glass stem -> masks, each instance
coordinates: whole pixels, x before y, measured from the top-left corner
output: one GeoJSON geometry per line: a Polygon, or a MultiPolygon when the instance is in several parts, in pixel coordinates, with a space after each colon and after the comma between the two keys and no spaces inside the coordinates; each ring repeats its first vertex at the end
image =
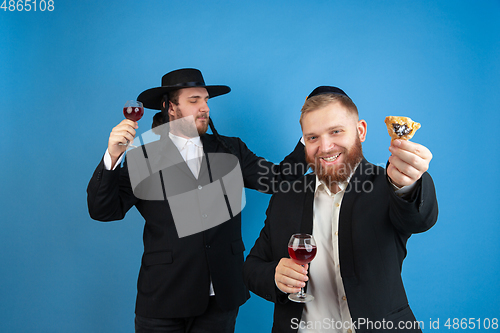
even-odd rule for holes
{"type": "MultiPolygon", "coordinates": [[[[303,298],[307,297],[305,296],[303,287],[301,287],[301,289],[299,293],[298,292],[298,297],[303,298]]],[[[305,265],[302,265],[303,268],[305,265]]]]}

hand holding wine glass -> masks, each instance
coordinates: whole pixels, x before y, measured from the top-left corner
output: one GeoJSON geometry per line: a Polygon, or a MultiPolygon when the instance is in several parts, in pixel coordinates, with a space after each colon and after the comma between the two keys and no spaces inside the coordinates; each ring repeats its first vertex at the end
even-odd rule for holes
{"type": "MultiPolygon", "coordinates": [[[[317,250],[315,241],[312,235],[300,233],[292,235],[289,241],[288,246],[288,252],[293,261],[298,264],[303,265],[307,264],[313,260],[316,254],[317,250]]],[[[287,297],[292,301],[302,303],[308,302],[313,300],[314,296],[305,293],[302,287],[299,293],[291,294],[287,297]]]]}
{"type": "Polygon", "coordinates": [[[127,101],[123,109],[123,113],[126,119],[122,120],[118,125],[114,127],[110,134],[108,144],[108,152],[111,158],[111,164],[113,168],[120,156],[125,152],[128,147],[136,147],[129,144],[135,139],[136,129],[138,128],[137,121],[142,117],[144,110],[142,103],[135,101],[127,101]]]}

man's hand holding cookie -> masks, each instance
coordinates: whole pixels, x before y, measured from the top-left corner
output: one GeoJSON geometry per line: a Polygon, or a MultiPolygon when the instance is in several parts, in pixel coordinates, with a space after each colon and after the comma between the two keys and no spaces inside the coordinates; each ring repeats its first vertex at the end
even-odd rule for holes
{"type": "Polygon", "coordinates": [[[389,150],[392,154],[389,159],[390,164],[387,169],[387,173],[394,185],[398,187],[409,186],[416,182],[429,167],[429,164],[432,158],[432,154],[428,148],[416,143],[408,141],[415,133],[418,128],[420,128],[420,124],[412,121],[410,118],[402,117],[387,117],[385,122],[392,139],[389,150]]]}
{"type": "Polygon", "coordinates": [[[397,139],[392,141],[389,150],[392,154],[389,159],[390,164],[387,169],[387,174],[395,185],[399,187],[412,185],[415,182],[428,170],[432,155],[428,148],[419,144],[405,140],[397,139]]]}

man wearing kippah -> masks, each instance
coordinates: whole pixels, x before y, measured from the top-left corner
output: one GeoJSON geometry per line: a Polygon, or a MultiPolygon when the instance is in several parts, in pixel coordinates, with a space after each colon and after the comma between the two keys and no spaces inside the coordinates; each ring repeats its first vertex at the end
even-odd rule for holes
{"type": "Polygon", "coordinates": [[[138,98],[146,108],[161,110],[155,117],[153,125],[155,132],[161,135],[161,139],[128,151],[123,167],[119,167],[128,143],[134,140],[138,126],[137,122],[125,119],[111,131],[105,155],[96,169],[88,185],[88,208],[92,218],[101,221],[123,220],[128,210],[135,206],[145,220],[144,235],[144,250],[138,280],[135,327],[137,333],[152,332],[233,332],[239,307],[249,298],[249,293],[243,282],[242,272],[244,247],[241,232],[241,207],[243,186],[266,193],[274,193],[282,182],[295,180],[304,175],[308,167],[303,154],[304,145],[299,142],[294,151],[277,166],[251,152],[239,138],[220,136],[210,120],[208,102],[210,98],[229,93],[230,87],[218,85],[206,85],[200,71],[195,69],[181,69],[165,74],[162,79],[162,86],[144,91],[138,98]],[[213,134],[206,134],[209,125],[213,134]]]}
{"type": "Polygon", "coordinates": [[[357,107],[342,89],[322,85],[312,91],[302,108],[300,120],[306,147],[306,158],[314,172],[293,183],[292,187],[298,190],[274,194],[270,202],[264,227],[244,264],[244,279],[250,290],[275,304],[273,332],[358,332],[422,332],[409,306],[401,277],[402,264],[406,254],[406,243],[412,234],[426,231],[437,222],[438,209],[433,181],[427,172],[432,156],[428,148],[416,143],[398,139],[392,141],[389,149],[391,154],[386,170],[364,160],[361,144],[366,138],[367,122],[359,119],[357,107]],[[289,258],[288,243],[292,235],[298,233],[311,234],[316,242],[316,255],[310,264],[300,265],[289,258]],[[288,294],[299,292],[302,287],[315,298],[308,302],[296,302],[288,298],[288,294]]]}

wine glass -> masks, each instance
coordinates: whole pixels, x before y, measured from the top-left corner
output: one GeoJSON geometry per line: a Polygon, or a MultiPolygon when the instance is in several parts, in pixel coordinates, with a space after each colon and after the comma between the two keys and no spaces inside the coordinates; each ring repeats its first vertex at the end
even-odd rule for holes
{"type": "MultiPolygon", "coordinates": [[[[312,235],[303,233],[299,233],[297,234],[293,234],[290,239],[288,245],[288,252],[293,261],[300,265],[304,265],[312,261],[316,255],[317,249],[315,241],[312,235]]],[[[295,302],[302,303],[308,302],[313,300],[315,296],[305,293],[302,287],[299,293],[291,294],[287,297],[291,300],[295,302]]]]}
{"type": "Polygon", "coordinates": [[[126,118],[135,121],[139,121],[142,117],[144,113],[144,108],[142,102],[136,101],[134,100],[130,100],[125,103],[123,110],[123,113],[125,117],[126,118]]]}
{"type": "MultiPolygon", "coordinates": [[[[123,113],[125,117],[126,118],[136,122],[140,120],[142,117],[144,113],[144,108],[142,102],[133,100],[128,100],[125,104],[123,108],[123,113]]],[[[127,143],[119,143],[119,145],[124,145],[132,147],[137,148],[137,147],[133,145],[127,140],[127,143]]]]}

